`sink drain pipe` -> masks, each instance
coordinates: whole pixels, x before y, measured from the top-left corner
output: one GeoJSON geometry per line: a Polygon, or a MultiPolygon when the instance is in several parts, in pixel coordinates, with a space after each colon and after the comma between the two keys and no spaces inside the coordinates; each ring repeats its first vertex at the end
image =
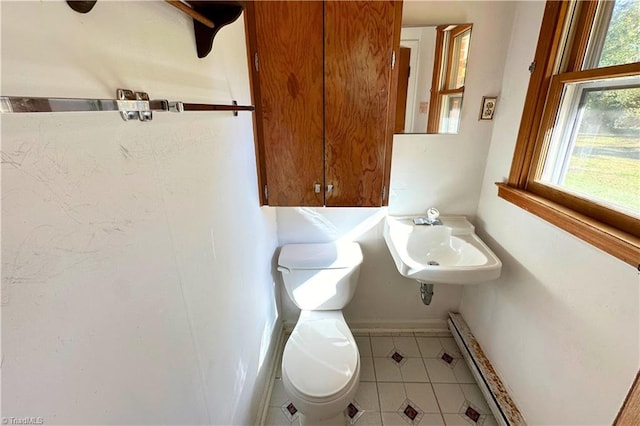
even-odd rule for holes
{"type": "Polygon", "coordinates": [[[422,301],[425,305],[429,305],[431,302],[433,295],[433,284],[431,284],[424,282],[419,281],[420,283],[420,294],[422,301]]]}

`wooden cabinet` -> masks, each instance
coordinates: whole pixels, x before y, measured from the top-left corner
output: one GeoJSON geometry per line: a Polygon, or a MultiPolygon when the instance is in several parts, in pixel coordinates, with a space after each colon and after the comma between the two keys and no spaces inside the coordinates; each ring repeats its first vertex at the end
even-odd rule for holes
{"type": "Polygon", "coordinates": [[[266,1],[246,2],[246,19],[253,99],[256,106],[255,123],[257,161],[262,204],[277,206],[378,206],[387,205],[392,141],[395,116],[395,87],[397,79],[393,64],[400,37],[401,2],[387,1],[328,1],[266,1]]]}

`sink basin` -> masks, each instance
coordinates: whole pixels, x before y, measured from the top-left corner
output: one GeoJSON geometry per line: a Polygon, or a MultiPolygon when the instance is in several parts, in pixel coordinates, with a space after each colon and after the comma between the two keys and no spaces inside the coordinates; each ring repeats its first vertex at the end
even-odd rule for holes
{"type": "Polygon", "coordinates": [[[502,264],[498,258],[474,232],[474,227],[462,216],[441,216],[442,226],[414,225],[413,220],[416,216],[406,217],[398,217],[388,216],[384,228],[384,238],[398,270],[403,276],[427,283],[464,284],[475,284],[499,278],[502,264]]]}

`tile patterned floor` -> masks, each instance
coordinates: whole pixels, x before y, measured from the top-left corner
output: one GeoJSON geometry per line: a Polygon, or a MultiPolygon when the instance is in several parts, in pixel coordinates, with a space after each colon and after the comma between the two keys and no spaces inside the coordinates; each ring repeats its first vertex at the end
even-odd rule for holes
{"type": "MultiPolygon", "coordinates": [[[[368,426],[445,425],[481,425],[488,426],[497,424],[472,375],[460,353],[454,339],[447,334],[405,333],[386,334],[382,333],[354,333],[361,355],[361,371],[360,384],[354,399],[345,412],[345,425],[368,426]]],[[[280,368],[278,369],[265,424],[277,426],[299,426],[298,414],[290,404],[283,387],[280,368]]]]}

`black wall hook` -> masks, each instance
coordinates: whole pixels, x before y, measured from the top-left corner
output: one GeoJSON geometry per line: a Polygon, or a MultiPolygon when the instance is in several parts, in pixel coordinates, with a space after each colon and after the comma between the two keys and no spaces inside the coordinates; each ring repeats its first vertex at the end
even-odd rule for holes
{"type": "MultiPolygon", "coordinates": [[[[213,1],[192,0],[184,2],[188,10],[189,5],[192,10],[198,13],[204,19],[213,24],[213,29],[203,24],[196,19],[193,20],[197,54],[198,58],[206,57],[212,49],[214,37],[222,27],[237,20],[244,8],[244,1],[225,0],[213,1]]],[[[85,14],[92,10],[98,0],[66,0],[67,4],[76,12],[85,14]]]]}
{"type": "Polygon", "coordinates": [[[79,13],[88,13],[94,7],[98,0],[66,0],[67,4],[75,11],[79,13]]]}

